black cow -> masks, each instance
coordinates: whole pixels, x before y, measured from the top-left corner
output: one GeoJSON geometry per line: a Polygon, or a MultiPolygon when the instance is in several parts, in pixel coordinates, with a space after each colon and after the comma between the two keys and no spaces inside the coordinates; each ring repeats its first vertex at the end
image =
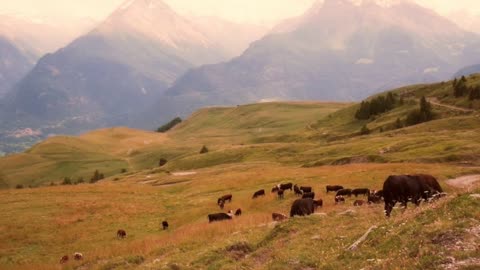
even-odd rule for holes
{"type": "Polygon", "coordinates": [[[412,177],[414,177],[420,182],[423,187],[426,187],[427,191],[426,192],[427,197],[435,197],[439,194],[443,193],[443,190],[438,182],[436,178],[430,175],[422,174],[418,174],[416,175],[412,175],[412,177]]]}
{"type": "Polygon", "coordinates": [[[339,185],[327,185],[326,187],[326,191],[327,193],[331,191],[335,192],[340,190],[343,189],[344,189],[344,187],[339,185]]]}
{"type": "Polygon", "coordinates": [[[345,203],[345,198],[341,195],[336,195],[335,198],[335,204],[341,203],[345,203]]]}
{"type": "Polygon", "coordinates": [[[279,185],[275,186],[271,189],[271,193],[278,192],[279,188],[278,186],[279,185]]]}
{"type": "Polygon", "coordinates": [[[230,215],[226,213],[217,213],[213,214],[209,214],[208,217],[209,223],[217,221],[230,220],[232,219],[231,215],[230,215]]]}
{"type": "Polygon", "coordinates": [[[278,199],[283,199],[284,197],[284,190],[282,189],[278,189],[277,193],[278,199]]]}
{"type": "Polygon", "coordinates": [[[297,195],[301,196],[303,193],[301,189],[300,191],[300,189],[296,184],[294,187],[294,191],[295,195],[297,195]]]}
{"type": "Polygon", "coordinates": [[[310,198],[313,199],[315,198],[315,193],[313,192],[306,192],[308,193],[304,193],[302,196],[302,199],[310,198]]]}
{"type": "Polygon", "coordinates": [[[263,189],[261,190],[259,190],[254,193],[253,198],[254,199],[260,196],[265,196],[265,190],[263,189]]]}
{"type": "Polygon", "coordinates": [[[377,196],[378,197],[383,198],[383,190],[379,190],[374,192],[373,191],[373,195],[377,196]]]}
{"type": "Polygon", "coordinates": [[[315,209],[319,207],[323,207],[323,200],[321,199],[317,199],[319,200],[314,200],[314,207],[315,209]]]}
{"type": "Polygon", "coordinates": [[[314,213],[315,208],[313,199],[307,198],[309,199],[298,199],[294,201],[291,207],[290,213],[290,217],[293,217],[297,215],[300,216],[310,215],[314,213]]]}
{"type": "Polygon", "coordinates": [[[162,224],[163,230],[167,230],[169,226],[169,225],[167,221],[163,221],[162,224]]]}
{"type": "Polygon", "coordinates": [[[312,187],[306,186],[300,186],[299,189],[304,193],[312,192],[312,187]]]}
{"type": "Polygon", "coordinates": [[[238,208],[235,213],[235,216],[241,216],[242,215],[242,211],[241,208],[238,208]]]}
{"type": "Polygon", "coordinates": [[[277,187],[280,189],[285,190],[289,189],[288,190],[292,191],[293,184],[291,183],[287,183],[283,184],[281,184],[277,187]]]}
{"type": "Polygon", "coordinates": [[[413,176],[409,175],[392,175],[387,178],[384,183],[383,188],[383,192],[385,204],[385,213],[388,218],[392,210],[396,203],[399,202],[406,208],[409,200],[410,200],[417,205],[419,205],[421,199],[428,200],[428,195],[432,190],[432,188],[418,177],[413,176]]]}
{"type": "Polygon", "coordinates": [[[336,196],[347,196],[351,197],[352,191],[351,189],[342,189],[338,191],[337,190],[336,196]]]}
{"type": "Polygon", "coordinates": [[[368,196],[368,201],[367,199],[368,204],[373,204],[371,203],[376,204],[381,203],[382,199],[382,197],[378,196],[374,193],[373,193],[369,195],[368,196]]]}
{"type": "Polygon", "coordinates": [[[233,198],[232,194],[228,194],[223,196],[219,198],[218,197],[217,204],[221,205],[219,204],[223,201],[224,202],[228,201],[231,202],[232,200],[232,196],[233,198]]]}
{"type": "Polygon", "coordinates": [[[358,189],[353,189],[351,193],[356,197],[361,194],[365,196],[368,196],[370,194],[370,190],[367,188],[356,188],[358,189]]]}

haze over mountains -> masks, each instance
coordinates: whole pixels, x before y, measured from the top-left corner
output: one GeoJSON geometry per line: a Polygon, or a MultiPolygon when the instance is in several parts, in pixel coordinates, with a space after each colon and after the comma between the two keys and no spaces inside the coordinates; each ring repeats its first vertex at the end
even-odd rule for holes
{"type": "Polygon", "coordinates": [[[301,17],[286,20],[265,35],[266,29],[261,27],[230,23],[214,18],[182,17],[160,0],[129,0],[116,9],[108,18],[87,34],[80,37],[64,48],[41,58],[33,69],[23,79],[15,78],[3,88],[16,85],[0,103],[0,128],[8,132],[30,128],[43,135],[63,133],[74,134],[97,128],[120,125],[152,129],[176,116],[185,116],[203,106],[228,105],[278,100],[358,100],[374,93],[407,84],[445,80],[464,67],[480,63],[480,37],[476,34],[463,30],[453,23],[430,10],[409,2],[397,1],[380,4],[375,1],[327,0],[317,2],[301,17]]]}
{"type": "MultiPolygon", "coordinates": [[[[288,21],[275,28],[271,34],[256,42],[242,55],[226,63],[201,67],[190,71],[179,79],[167,92],[167,98],[159,101],[155,108],[170,106],[178,108],[177,114],[184,114],[184,105],[194,103],[198,106],[257,102],[267,100],[356,100],[379,91],[407,84],[435,81],[448,78],[460,68],[478,61],[480,57],[480,40],[477,35],[464,31],[454,24],[431,11],[412,3],[402,2],[384,7],[372,1],[365,1],[361,4],[355,4],[350,1],[329,0],[322,3],[317,3],[302,17],[288,21]],[[180,106],[171,106],[177,102],[180,106]]],[[[159,111],[160,115],[166,113],[159,111]]]]}

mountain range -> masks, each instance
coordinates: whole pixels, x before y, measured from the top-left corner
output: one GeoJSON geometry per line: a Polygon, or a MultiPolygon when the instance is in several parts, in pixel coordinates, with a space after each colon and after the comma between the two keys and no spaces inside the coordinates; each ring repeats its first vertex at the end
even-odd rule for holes
{"type": "Polygon", "coordinates": [[[457,70],[480,60],[480,39],[478,35],[463,30],[453,23],[430,10],[409,2],[401,2],[386,6],[378,4],[374,1],[363,1],[358,4],[345,0],[328,0],[318,2],[301,17],[289,20],[276,27],[272,32],[253,44],[240,56],[225,63],[203,66],[189,71],[181,77],[175,83],[146,115],[187,114],[194,108],[212,105],[227,105],[277,100],[357,100],[377,92],[402,85],[428,82],[450,78],[457,70]]]}
{"type": "Polygon", "coordinates": [[[44,136],[61,133],[76,134],[96,128],[121,125],[152,129],[176,116],[185,116],[204,106],[237,104],[283,100],[357,100],[381,91],[403,85],[448,79],[461,68],[480,63],[480,36],[462,29],[450,21],[430,10],[409,2],[401,1],[386,5],[373,1],[327,0],[317,2],[302,16],[284,21],[267,33],[265,28],[228,23],[214,18],[198,18],[181,16],[160,0],[128,0],[94,29],[63,48],[41,58],[32,70],[18,82],[0,103],[0,126],[4,132],[31,129],[44,136]]]}
{"type": "Polygon", "coordinates": [[[0,98],[19,80],[33,67],[34,63],[27,51],[24,51],[19,48],[13,43],[5,37],[0,35],[0,98]]]}

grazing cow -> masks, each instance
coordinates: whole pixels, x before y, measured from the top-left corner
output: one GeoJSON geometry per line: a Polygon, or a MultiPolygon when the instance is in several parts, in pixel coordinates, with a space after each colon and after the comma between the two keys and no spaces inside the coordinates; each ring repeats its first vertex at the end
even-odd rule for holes
{"type": "Polygon", "coordinates": [[[272,217],[273,221],[282,221],[288,219],[288,217],[286,215],[278,213],[272,213],[272,217]]]}
{"type": "Polygon", "coordinates": [[[309,199],[298,199],[294,201],[291,207],[290,213],[290,217],[293,217],[297,215],[300,216],[310,215],[314,213],[315,208],[313,199],[307,198],[309,199]]]}
{"type": "Polygon", "coordinates": [[[225,203],[222,199],[218,204],[221,209],[225,209],[224,208],[225,203]]]}
{"type": "Polygon", "coordinates": [[[292,191],[293,184],[291,183],[287,183],[283,184],[279,184],[277,187],[280,189],[285,190],[289,189],[288,190],[292,191]]]}
{"type": "Polygon", "coordinates": [[[60,263],[61,264],[67,263],[69,259],[68,255],[65,255],[61,258],[60,263]]]}
{"type": "Polygon", "coordinates": [[[434,189],[424,182],[418,177],[407,175],[392,175],[387,178],[384,183],[383,188],[384,197],[385,205],[385,213],[388,218],[395,204],[399,201],[406,209],[409,199],[418,206],[422,197],[426,201],[428,198],[428,194],[434,189]]]}
{"type": "Polygon", "coordinates": [[[271,193],[275,193],[278,192],[279,188],[278,185],[276,186],[274,186],[271,191],[271,193]]]}
{"type": "Polygon", "coordinates": [[[74,255],[74,260],[82,260],[83,258],[83,254],[78,252],[75,252],[74,255]]]}
{"type": "Polygon", "coordinates": [[[232,200],[232,196],[233,198],[232,194],[228,194],[223,196],[219,198],[218,197],[217,204],[219,204],[223,201],[225,203],[227,201],[231,202],[232,200]]]}
{"type": "Polygon", "coordinates": [[[307,192],[303,194],[302,197],[304,199],[309,198],[314,199],[315,195],[315,193],[313,192],[307,192]]]}
{"type": "Polygon", "coordinates": [[[127,235],[125,230],[121,229],[120,228],[117,232],[117,238],[121,238],[122,239],[126,237],[126,235],[127,235]]]}
{"type": "Polygon", "coordinates": [[[436,178],[430,175],[422,174],[418,174],[416,175],[412,175],[412,177],[415,177],[421,184],[426,190],[426,193],[427,197],[433,197],[437,194],[439,194],[443,193],[443,190],[439,184],[436,178]]]}
{"type": "Polygon", "coordinates": [[[353,204],[355,206],[361,206],[366,203],[365,202],[364,200],[355,200],[353,204]]]}
{"type": "Polygon", "coordinates": [[[229,220],[233,219],[232,218],[231,214],[223,213],[217,213],[213,214],[209,214],[208,217],[209,223],[217,221],[229,220]]]}
{"type": "Polygon", "coordinates": [[[344,189],[344,187],[339,185],[327,185],[326,187],[326,191],[327,193],[331,191],[335,192],[340,190],[343,189],[344,189]]]}
{"type": "Polygon", "coordinates": [[[380,190],[373,192],[374,195],[378,197],[383,198],[383,190],[380,190]]]}
{"type": "Polygon", "coordinates": [[[312,192],[312,187],[306,186],[300,186],[299,189],[304,193],[312,192]]]}
{"type": "Polygon", "coordinates": [[[252,198],[254,199],[260,196],[265,196],[265,190],[263,189],[261,190],[259,190],[255,192],[252,198]]]}
{"type": "Polygon", "coordinates": [[[335,204],[341,203],[345,203],[345,198],[341,195],[336,195],[335,198],[335,204]]]}
{"type": "Polygon", "coordinates": [[[373,204],[371,203],[376,204],[381,203],[381,197],[376,195],[377,194],[371,193],[373,194],[368,195],[368,201],[367,199],[368,204],[373,204]]]}
{"type": "Polygon", "coordinates": [[[283,199],[284,197],[284,190],[283,189],[279,189],[277,192],[278,199],[283,199]]]}
{"type": "Polygon", "coordinates": [[[351,197],[352,191],[351,189],[342,189],[338,191],[337,190],[336,196],[347,196],[351,197]]]}
{"type": "Polygon", "coordinates": [[[358,189],[353,189],[351,193],[356,197],[361,194],[365,196],[368,196],[370,194],[370,190],[367,188],[356,188],[358,189]]]}
{"type": "Polygon", "coordinates": [[[235,216],[241,216],[242,215],[242,211],[239,207],[235,212],[235,216]]]}
{"type": "Polygon", "coordinates": [[[163,221],[162,224],[163,230],[167,230],[169,226],[169,223],[167,221],[163,221]]]}
{"type": "Polygon", "coordinates": [[[297,195],[301,196],[303,193],[301,189],[300,191],[300,189],[296,184],[294,187],[294,191],[295,195],[297,195]]]}
{"type": "Polygon", "coordinates": [[[317,199],[319,200],[314,200],[314,208],[317,209],[319,207],[323,207],[323,200],[321,199],[317,199]]]}

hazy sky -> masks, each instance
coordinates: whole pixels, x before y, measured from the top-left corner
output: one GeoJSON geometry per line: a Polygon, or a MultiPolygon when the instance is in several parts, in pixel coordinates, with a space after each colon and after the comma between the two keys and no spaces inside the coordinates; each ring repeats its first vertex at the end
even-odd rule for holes
{"type": "MultiPolygon", "coordinates": [[[[213,15],[239,22],[270,22],[300,14],[317,0],[164,0],[173,8],[182,13],[187,13],[201,15],[213,15]]],[[[118,6],[125,0],[0,0],[0,14],[10,13],[17,14],[56,17],[89,17],[101,20],[114,10],[118,6]]],[[[454,11],[463,10],[480,16],[480,0],[414,0],[425,6],[433,8],[443,14],[448,14],[454,11]]]]}

